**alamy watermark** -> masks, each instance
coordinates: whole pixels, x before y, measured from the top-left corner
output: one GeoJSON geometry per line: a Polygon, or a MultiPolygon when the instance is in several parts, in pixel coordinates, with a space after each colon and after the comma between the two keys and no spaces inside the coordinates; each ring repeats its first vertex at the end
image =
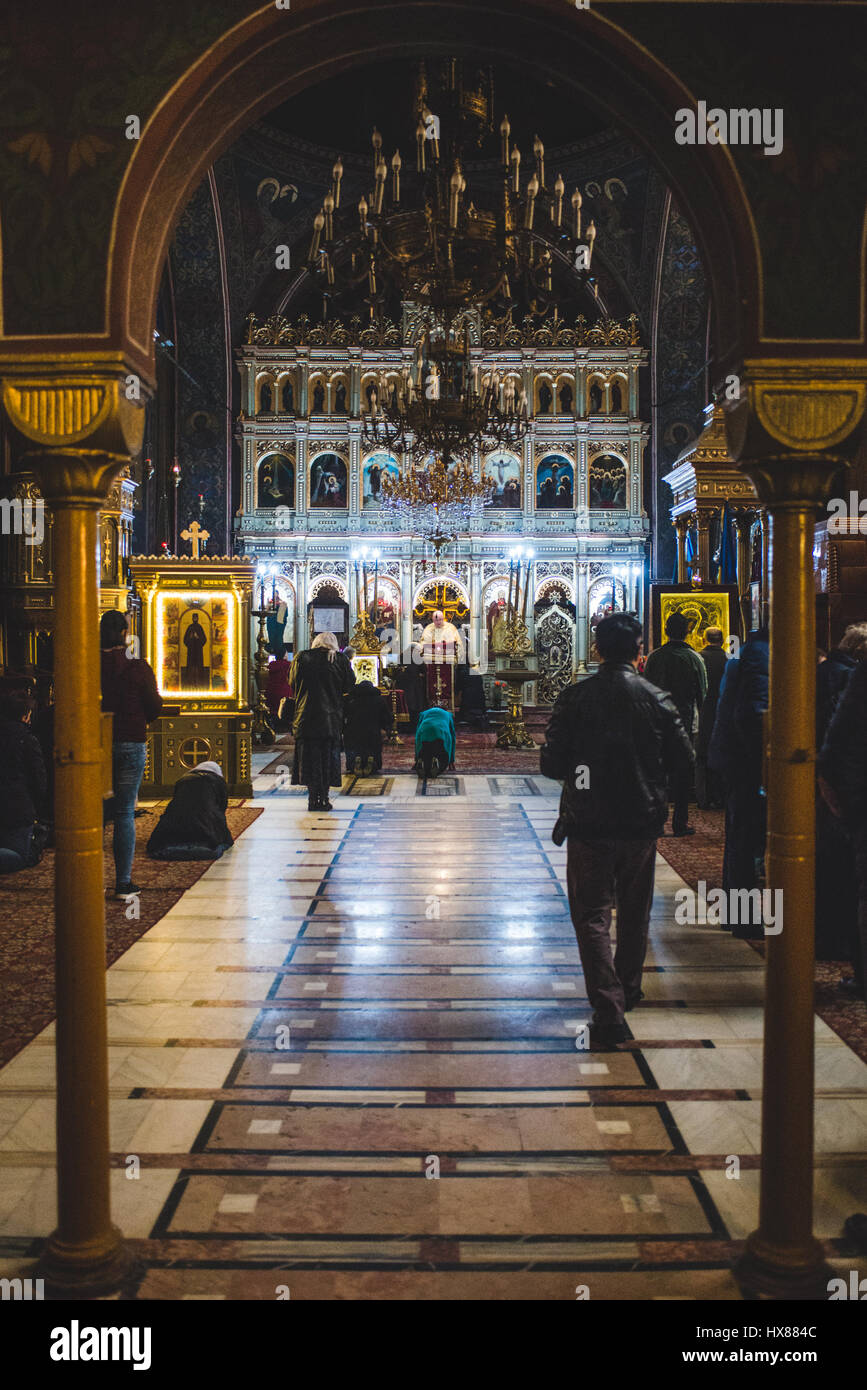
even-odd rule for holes
{"type": "Polygon", "coordinates": [[[867,535],[867,497],[862,498],[857,491],[851,490],[847,499],[843,498],[831,498],[827,505],[828,515],[827,530],[829,534],[856,534],[867,535]]]}
{"type": "Polygon", "coordinates": [[[709,109],[706,102],[702,100],[697,103],[697,109],[679,108],[675,114],[675,141],[681,145],[697,145],[712,144],[761,146],[766,157],[779,155],[783,147],[783,110],[779,108],[739,108],[727,110],[713,107],[709,109]]]}
{"type": "Polygon", "coordinates": [[[0,531],[4,535],[24,535],[25,544],[32,546],[41,544],[44,538],[44,517],[45,505],[43,499],[2,498],[0,502],[0,531]]]}
{"type": "Polygon", "coordinates": [[[700,880],[696,890],[686,887],[675,892],[675,922],[679,925],[740,926],[761,926],[766,936],[779,935],[783,929],[783,889],[708,889],[706,881],[700,880]]]}

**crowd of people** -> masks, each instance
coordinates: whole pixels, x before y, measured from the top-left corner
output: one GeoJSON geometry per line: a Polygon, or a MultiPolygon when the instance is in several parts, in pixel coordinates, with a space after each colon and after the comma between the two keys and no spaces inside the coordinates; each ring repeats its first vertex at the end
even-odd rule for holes
{"type": "MultiPolygon", "coordinates": [[[[727,656],[722,630],[709,627],[701,652],[690,646],[686,619],[676,611],[667,618],[664,642],[643,659],[641,626],[631,614],[611,613],[595,628],[599,672],[564,690],[556,702],[540,757],[542,773],[564,783],[555,838],[568,840],[568,896],[600,1042],[618,1042],[625,1029],[625,1014],[639,998],[652,894],[656,844],[671,813],[671,834],[679,838],[696,833],[688,818],[693,785],[698,808],[725,811],[723,890],[750,890],[763,886],[766,826],[764,727],[769,691],[768,631],[753,631],[734,656],[727,656]],[[618,910],[617,950],[612,956],[609,927],[615,902],[618,910]]],[[[817,660],[816,947],[819,959],[852,961],[853,973],[840,982],[845,993],[864,999],[867,946],[867,623],[848,626],[838,646],[817,660]]],[[[341,752],[347,771],[373,776],[383,768],[383,737],[393,728],[392,702],[369,680],[356,681],[349,647],[341,651],[335,634],[321,633],[291,660],[281,645],[269,667],[265,698],[275,725],[294,731],[293,783],[306,786],[310,811],[331,811],[330,789],[342,784],[341,752]]],[[[112,794],[104,814],[113,827],[114,895],[120,900],[142,891],[132,877],[136,840],[136,805],[145,765],[147,729],[163,708],[153,668],[130,653],[127,615],[109,610],[100,621],[102,708],[113,715],[112,794]]],[[[53,833],[53,706],[24,687],[0,695],[0,873],[12,873],[37,864],[53,833]]],[[[209,760],[182,776],[146,847],[149,857],[163,860],[218,859],[233,843],[227,821],[228,791],[221,766],[209,760]]],[[[424,667],[408,665],[391,673],[409,714],[419,777],[433,779],[456,763],[455,718],[449,710],[428,706],[424,667]]],[[[464,704],[487,719],[480,679],[467,670],[455,684],[464,704]]],[[[727,924],[735,936],[761,936],[760,922],[727,924]]]]}

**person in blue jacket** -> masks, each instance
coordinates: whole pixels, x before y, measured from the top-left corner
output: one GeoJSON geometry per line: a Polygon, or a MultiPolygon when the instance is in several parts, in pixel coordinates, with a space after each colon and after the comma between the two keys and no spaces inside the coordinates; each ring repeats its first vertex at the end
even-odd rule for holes
{"type": "Polygon", "coordinates": [[[436,778],[440,772],[453,766],[456,746],[454,717],[450,711],[437,707],[433,707],[426,710],[420,715],[415,735],[416,765],[425,778],[436,778]]]}

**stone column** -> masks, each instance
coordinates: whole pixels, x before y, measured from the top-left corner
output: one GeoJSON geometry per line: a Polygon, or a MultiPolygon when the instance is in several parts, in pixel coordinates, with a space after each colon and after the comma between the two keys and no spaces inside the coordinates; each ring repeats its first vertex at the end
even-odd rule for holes
{"type": "Polygon", "coordinates": [[[696,514],[697,544],[696,565],[704,585],[710,583],[711,558],[710,532],[711,524],[715,513],[713,509],[699,507],[696,514]]]}
{"type": "Polygon", "coordinates": [[[129,402],[125,396],[126,365],[120,358],[108,368],[83,363],[80,369],[7,365],[3,381],[3,407],[26,444],[22,461],[36,473],[42,495],[52,508],[55,618],[55,933],[57,1137],[57,1227],[47,1241],[36,1270],[55,1296],[74,1299],[115,1292],[135,1264],[110,1213],[109,1127],[103,845],[103,793],[106,765],[103,752],[98,630],[97,524],[99,512],[118,473],[140,450],[144,424],[143,401],[129,402]]]}
{"type": "Polygon", "coordinates": [[[677,546],[677,583],[682,584],[688,583],[686,551],[686,543],[691,519],[689,515],[684,514],[675,518],[675,522],[677,546]]]}
{"type": "Polygon", "coordinates": [[[296,598],[296,619],[295,628],[296,632],[295,653],[306,649],[309,645],[309,633],[307,620],[308,564],[306,554],[300,556],[296,568],[297,581],[296,598]]]}
{"type": "Polygon", "coordinates": [[[470,647],[468,660],[475,663],[480,662],[482,658],[481,638],[483,623],[481,591],[481,563],[471,556],[470,565],[470,647]]]}
{"type": "Polygon", "coordinates": [[[412,562],[410,558],[400,558],[401,607],[401,662],[405,663],[411,659],[409,655],[412,638],[412,562]]]}
{"type": "Polygon", "coordinates": [[[762,1160],[758,1227],[749,1237],[735,1271],[749,1296],[780,1300],[825,1299],[831,1270],[813,1233],[815,775],[815,596],[812,555],[815,519],[826,502],[835,477],[857,447],[857,430],[867,397],[867,363],[808,361],[781,364],[773,359],[750,361],[743,372],[741,399],[725,418],[731,453],[752,483],[771,520],[771,577],[770,674],[766,785],[768,794],[767,885],[783,908],[782,929],[767,934],[762,1109],[762,1160]]]}
{"type": "Polygon", "coordinates": [[[586,561],[579,561],[577,568],[576,603],[576,669],[579,674],[587,673],[587,666],[589,640],[588,627],[588,587],[589,565],[586,561]]]}
{"type": "Polygon", "coordinates": [[[767,937],[762,1118],[762,1161],[759,1227],[749,1238],[739,1269],[747,1282],[773,1297],[823,1297],[830,1272],[812,1230],[813,1196],[815,785],[815,602],[812,557],[816,511],[839,461],[790,455],[743,462],[770,514],[773,537],[771,650],[767,764],[768,824],[766,872],[769,889],[782,895],[783,931],[767,937]]]}

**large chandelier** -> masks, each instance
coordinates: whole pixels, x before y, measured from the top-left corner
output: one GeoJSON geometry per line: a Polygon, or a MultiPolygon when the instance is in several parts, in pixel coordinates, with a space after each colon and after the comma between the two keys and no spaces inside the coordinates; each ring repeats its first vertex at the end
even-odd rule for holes
{"type": "Polygon", "coordinates": [[[476,449],[516,448],[529,428],[526,393],[495,371],[481,369],[481,363],[472,361],[469,328],[447,309],[429,317],[418,338],[414,363],[403,366],[400,382],[390,397],[382,401],[374,391],[362,427],[363,444],[368,448],[382,447],[405,456],[421,466],[431,457],[444,460],[471,456],[476,449]]]}
{"type": "Polygon", "coordinates": [[[456,460],[447,465],[441,457],[428,461],[425,467],[411,466],[408,472],[399,478],[386,476],[383,480],[379,501],[383,512],[395,518],[400,529],[420,538],[433,550],[438,565],[441,549],[472,529],[480,523],[483,507],[490,497],[493,483],[477,479],[470,464],[456,460]]]}
{"type": "Polygon", "coordinates": [[[533,172],[521,185],[521,152],[512,142],[508,117],[500,123],[501,191],[494,210],[471,198],[464,167],[466,151],[481,147],[494,130],[493,80],[489,69],[469,83],[458,60],[446,60],[430,85],[424,64],[420,69],[415,96],[416,169],[407,176],[398,150],[387,164],[378,130],[372,136],[374,189],[351,209],[341,202],[342,160],[335,162],[331,187],[314,222],[307,267],[322,289],[324,318],[334,317],[340,297],[364,298],[372,323],[384,318],[389,298],[413,306],[420,326],[413,361],[405,361],[399,382],[385,401],[372,394],[364,423],[364,444],[398,450],[420,464],[429,458],[469,457],[477,447],[515,447],[526,432],[529,412],[526,397],[507,375],[482,371],[472,352],[466,319],[474,315],[486,323],[506,325],[519,304],[531,318],[542,318],[554,307],[554,269],[557,264],[579,281],[588,282],[596,229],[591,221],[582,234],[581,195],[576,188],[567,210],[565,183],[560,175],[548,186],[543,142],[536,136],[533,146],[533,172]]]}

